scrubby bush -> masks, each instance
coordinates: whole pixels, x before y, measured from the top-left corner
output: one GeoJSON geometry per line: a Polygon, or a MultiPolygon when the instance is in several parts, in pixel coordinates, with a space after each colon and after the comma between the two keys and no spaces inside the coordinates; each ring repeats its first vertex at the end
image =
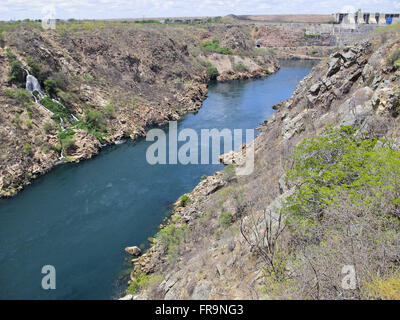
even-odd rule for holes
{"type": "Polygon", "coordinates": [[[51,98],[46,96],[40,100],[40,103],[48,109],[54,113],[53,118],[56,121],[60,121],[60,117],[61,118],[67,121],[70,121],[70,117],[71,113],[67,107],[57,102],[52,100],[51,98]]]}
{"type": "Polygon", "coordinates": [[[27,143],[27,144],[24,145],[24,153],[30,156],[34,155],[33,154],[33,149],[31,145],[27,143]]]}
{"type": "Polygon", "coordinates": [[[9,76],[9,83],[12,83],[17,85],[22,86],[25,84],[25,71],[23,70],[23,66],[21,62],[18,60],[12,60],[10,63],[10,68],[8,76],[9,76]]]}
{"type": "Polygon", "coordinates": [[[397,61],[400,62],[400,49],[395,49],[387,58],[387,65],[390,66],[394,66],[397,61]]]}
{"type": "Polygon", "coordinates": [[[170,262],[174,262],[178,259],[180,244],[187,238],[189,230],[186,224],[179,225],[172,223],[161,229],[156,235],[155,238],[155,243],[161,246],[167,253],[167,258],[170,262]]]}
{"type": "Polygon", "coordinates": [[[210,79],[211,80],[215,80],[219,75],[218,69],[214,66],[211,65],[207,67],[207,74],[210,79]]]}
{"type": "Polygon", "coordinates": [[[211,41],[205,41],[202,46],[203,50],[207,52],[215,52],[228,55],[233,54],[233,52],[231,49],[223,47],[221,47],[218,39],[216,38],[215,38],[211,41]]]}
{"type": "MultiPolygon", "coordinates": [[[[356,134],[357,128],[343,126],[339,129],[328,128],[324,135],[319,137],[306,139],[296,148],[293,157],[295,161],[294,169],[289,171],[287,175],[288,180],[302,182],[294,195],[288,198],[288,208],[293,216],[308,219],[313,219],[320,216],[325,208],[334,202],[336,197],[344,192],[354,201],[368,206],[372,204],[374,199],[365,196],[363,192],[367,188],[373,188],[380,184],[395,183],[393,174],[400,173],[400,160],[398,152],[381,146],[383,141],[378,142],[376,138],[356,134]]],[[[392,200],[397,201],[397,192],[392,200]]]]}
{"type": "Polygon", "coordinates": [[[101,131],[105,130],[105,128],[106,122],[103,114],[99,111],[92,109],[87,109],[85,112],[85,123],[87,127],[91,130],[97,131],[101,131]]]}
{"type": "Polygon", "coordinates": [[[33,99],[30,93],[28,92],[24,89],[7,89],[4,91],[4,95],[8,97],[19,101],[21,104],[26,105],[30,104],[31,103],[33,99]]]}
{"type": "Polygon", "coordinates": [[[43,130],[47,133],[51,132],[53,130],[53,126],[52,123],[48,122],[46,122],[43,126],[43,130]]]}
{"type": "Polygon", "coordinates": [[[103,109],[105,116],[109,118],[114,118],[115,108],[113,103],[108,103],[103,109]]]}
{"type": "Polygon", "coordinates": [[[228,182],[234,180],[236,176],[236,170],[234,165],[233,164],[230,164],[226,165],[222,172],[223,172],[223,176],[224,180],[228,182]]]}
{"type": "Polygon", "coordinates": [[[296,284],[296,288],[285,288],[285,297],[304,295],[315,299],[356,298],[363,298],[361,287],[362,283],[374,283],[374,275],[379,274],[386,279],[399,272],[399,265],[395,263],[400,257],[400,185],[400,151],[392,149],[392,142],[360,133],[356,127],[343,126],[339,128],[329,127],[322,136],[305,139],[293,152],[294,167],[287,172],[287,182],[295,187],[293,194],[286,199],[282,208],[291,237],[288,252],[295,253],[287,258],[286,264],[296,265],[295,271],[290,276],[296,284]],[[344,276],[341,269],[346,265],[353,265],[357,278],[356,288],[352,291],[342,287],[341,282],[344,276]]]}
{"type": "Polygon", "coordinates": [[[58,97],[62,99],[66,103],[70,102],[68,101],[68,97],[63,97],[63,95],[67,89],[68,83],[65,74],[64,74],[60,72],[58,73],[52,74],[52,75],[43,81],[44,87],[45,90],[47,94],[53,97],[58,97]]]}
{"type": "Polygon", "coordinates": [[[76,127],[81,129],[86,130],[92,134],[94,136],[101,142],[103,142],[103,138],[106,134],[107,127],[106,126],[106,119],[103,113],[94,109],[87,109],[85,112],[85,119],[76,124],[76,127]]]}
{"type": "Polygon", "coordinates": [[[133,295],[137,294],[142,290],[146,289],[151,285],[158,283],[161,283],[164,277],[162,275],[150,274],[145,274],[144,272],[140,272],[134,275],[134,281],[131,282],[127,290],[128,295],[129,294],[133,294],[133,295]]]}
{"type": "Polygon", "coordinates": [[[180,205],[181,207],[185,207],[188,203],[190,203],[191,200],[189,196],[187,195],[183,195],[180,200],[180,205]]]}
{"type": "Polygon", "coordinates": [[[42,66],[32,58],[31,57],[27,57],[27,65],[29,70],[32,75],[36,77],[40,84],[44,85],[43,84],[46,78],[48,78],[51,72],[48,66],[46,65],[42,66]]]}
{"type": "Polygon", "coordinates": [[[227,211],[223,211],[225,212],[222,212],[218,219],[219,223],[221,226],[226,228],[232,225],[232,218],[231,214],[227,211]]]}
{"type": "Polygon", "coordinates": [[[211,63],[211,62],[204,60],[200,60],[201,65],[205,66],[207,71],[207,74],[210,80],[215,80],[219,75],[218,69],[214,66],[211,63]]]}
{"type": "Polygon", "coordinates": [[[67,129],[63,131],[59,131],[58,136],[61,146],[67,153],[75,149],[75,143],[73,137],[75,134],[75,132],[71,129],[67,129]]]}
{"type": "Polygon", "coordinates": [[[27,128],[31,129],[33,125],[31,120],[28,118],[25,119],[25,123],[27,127],[27,128]]]}
{"type": "Polygon", "coordinates": [[[243,73],[244,72],[248,72],[248,68],[242,63],[238,63],[239,64],[235,64],[233,67],[235,71],[243,73]]]}
{"type": "Polygon", "coordinates": [[[57,91],[56,92],[57,86],[56,81],[55,81],[52,79],[46,79],[44,82],[44,88],[47,94],[51,96],[55,96],[57,91]]]}

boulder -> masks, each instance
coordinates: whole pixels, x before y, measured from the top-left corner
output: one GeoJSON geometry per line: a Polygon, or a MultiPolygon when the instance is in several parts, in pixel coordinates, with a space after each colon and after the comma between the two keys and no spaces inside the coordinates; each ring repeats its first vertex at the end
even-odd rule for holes
{"type": "Polygon", "coordinates": [[[336,73],[340,70],[342,64],[341,59],[337,58],[331,58],[329,62],[329,68],[327,72],[327,77],[330,77],[336,73]]]}
{"type": "Polygon", "coordinates": [[[131,255],[135,256],[139,256],[141,254],[141,250],[140,248],[136,246],[131,246],[133,247],[127,247],[125,248],[125,252],[126,252],[131,255]]]}
{"type": "Polygon", "coordinates": [[[309,90],[309,92],[313,95],[317,95],[320,89],[322,84],[321,82],[317,82],[317,83],[311,86],[309,90]]]}

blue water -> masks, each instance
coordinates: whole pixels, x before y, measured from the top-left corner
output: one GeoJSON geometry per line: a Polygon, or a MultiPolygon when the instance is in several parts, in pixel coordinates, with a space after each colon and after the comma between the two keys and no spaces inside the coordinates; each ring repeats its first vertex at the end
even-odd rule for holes
{"type": "MultiPolygon", "coordinates": [[[[159,225],[170,210],[170,206],[179,196],[195,187],[203,174],[210,175],[222,169],[223,165],[151,165],[146,162],[146,149],[151,143],[142,139],[135,142],[130,141],[122,145],[107,147],[96,158],[76,164],[67,164],[59,166],[33,183],[14,198],[0,201],[0,299],[110,299],[118,295],[126,280],[119,280],[129,266],[128,258],[123,249],[127,246],[144,244],[156,231],[159,225]],[[43,265],[53,265],[56,269],[56,290],[43,290],[41,286],[42,277],[41,270],[43,265]]],[[[273,113],[272,106],[290,96],[298,82],[310,71],[312,64],[302,61],[284,63],[277,73],[264,79],[212,84],[209,88],[209,95],[199,113],[187,115],[178,125],[178,129],[191,128],[198,132],[202,129],[213,128],[248,129],[255,128],[273,113]]]]}

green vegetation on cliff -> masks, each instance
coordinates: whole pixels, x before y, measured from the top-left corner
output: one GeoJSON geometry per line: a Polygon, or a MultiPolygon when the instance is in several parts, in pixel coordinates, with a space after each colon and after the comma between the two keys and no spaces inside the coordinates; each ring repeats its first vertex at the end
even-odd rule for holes
{"type": "Polygon", "coordinates": [[[288,183],[295,186],[293,194],[287,197],[280,211],[286,221],[290,241],[285,243],[279,240],[273,241],[274,250],[269,253],[271,264],[265,268],[265,292],[268,296],[291,297],[309,291],[312,297],[317,299],[333,297],[338,293],[334,286],[344,277],[340,272],[343,265],[349,265],[357,269],[357,290],[342,291],[347,298],[361,298],[371,294],[376,295],[376,288],[387,277],[398,277],[400,271],[398,262],[397,249],[400,238],[400,151],[396,150],[393,141],[381,139],[362,133],[355,127],[342,126],[338,128],[328,127],[323,135],[305,139],[293,152],[294,167],[287,172],[288,183]]]}
{"type": "Polygon", "coordinates": [[[210,41],[210,40],[204,42],[202,46],[203,50],[207,52],[213,52],[230,55],[231,54],[233,54],[233,50],[225,47],[221,47],[220,44],[219,39],[215,38],[214,39],[210,41]]]}

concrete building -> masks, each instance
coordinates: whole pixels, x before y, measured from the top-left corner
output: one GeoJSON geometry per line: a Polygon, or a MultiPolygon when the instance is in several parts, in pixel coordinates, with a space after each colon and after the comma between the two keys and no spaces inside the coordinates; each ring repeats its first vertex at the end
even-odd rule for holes
{"type": "Polygon", "coordinates": [[[388,24],[392,24],[396,23],[400,21],[400,13],[366,13],[358,12],[356,13],[336,13],[335,16],[336,22],[340,24],[354,25],[369,24],[377,24],[381,25],[388,24]]]}

